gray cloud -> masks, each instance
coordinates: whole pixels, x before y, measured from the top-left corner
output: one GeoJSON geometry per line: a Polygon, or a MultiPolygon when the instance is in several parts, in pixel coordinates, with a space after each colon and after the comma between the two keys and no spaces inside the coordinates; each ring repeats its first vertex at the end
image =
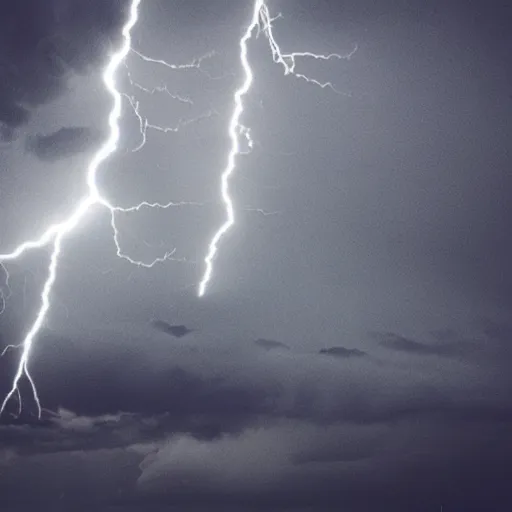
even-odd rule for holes
{"type": "Polygon", "coordinates": [[[101,511],[109,505],[135,511],[144,504],[150,510],[157,506],[197,507],[196,511],[226,509],[250,501],[254,510],[274,510],[268,507],[315,506],[315,510],[332,510],[333,504],[354,511],[403,507],[412,498],[415,511],[427,511],[442,502],[461,506],[473,503],[483,504],[491,491],[501,495],[507,488],[503,463],[504,452],[510,453],[507,442],[511,419],[502,422],[476,417],[470,422],[463,418],[435,415],[419,416],[371,425],[353,425],[341,423],[320,425],[300,420],[277,420],[255,419],[252,424],[238,432],[206,437],[175,428],[170,415],[149,417],[123,414],[121,419],[94,417],[82,418],[68,411],[61,411],[63,422],[75,421],[88,426],[71,433],[69,429],[52,428],[2,427],[2,440],[11,438],[8,447],[0,446],[0,490],[4,499],[22,506],[57,502],[64,509],[75,501],[101,511]],[[472,461],[475,453],[486,468],[484,475],[472,461]],[[85,433],[95,433],[95,442],[87,442],[85,433]],[[465,495],[458,493],[462,485],[465,495]],[[100,434],[100,425],[107,429],[100,434]]]}
{"type": "Polygon", "coordinates": [[[289,346],[283,343],[278,341],[260,338],[252,342],[257,346],[267,350],[276,349],[285,349],[289,350],[290,348],[289,346]]]}
{"type": "MultiPolygon", "coordinates": [[[[470,461],[464,452],[469,445],[486,460],[491,461],[500,451],[499,447],[489,450],[484,439],[505,439],[507,428],[489,424],[476,424],[458,435],[462,422],[426,419],[419,428],[411,429],[412,422],[405,420],[393,424],[359,428],[337,425],[326,428],[298,422],[284,422],[249,429],[238,435],[207,441],[200,441],[189,436],[174,436],[145,458],[138,481],[138,489],[144,496],[165,495],[173,502],[193,503],[218,502],[229,497],[240,502],[253,499],[264,509],[271,503],[315,505],[317,510],[332,510],[333,505],[342,504],[348,510],[372,509],[405,504],[405,494],[399,490],[404,488],[428,497],[417,503],[415,510],[429,510],[443,498],[450,501],[457,498],[458,482],[480,482],[481,488],[506,489],[504,477],[494,480],[499,472],[484,476],[473,468],[464,467],[470,461]],[[438,473],[449,469],[453,476],[452,482],[443,482],[438,473]],[[321,498],[326,495],[330,496],[328,502],[321,498]],[[429,443],[424,442],[428,433],[429,443]]],[[[478,500],[478,493],[472,493],[472,499],[478,500]]]]}
{"type": "Polygon", "coordinates": [[[110,414],[94,417],[80,416],[68,410],[61,408],[52,420],[59,428],[66,430],[87,432],[106,425],[115,424],[119,423],[123,418],[123,414],[110,414]]]}
{"type": "Polygon", "coordinates": [[[374,333],[374,337],[379,340],[380,345],[388,349],[411,354],[447,357],[452,357],[470,353],[473,348],[469,343],[462,341],[444,341],[440,343],[431,344],[427,344],[420,342],[392,333],[374,333]]]}
{"type": "MultiPolygon", "coordinates": [[[[403,366],[389,360],[354,357],[348,365],[340,365],[332,358],[292,350],[262,351],[257,359],[247,342],[231,344],[192,336],[186,345],[155,344],[156,340],[147,335],[143,350],[125,337],[110,357],[110,346],[117,343],[110,332],[110,343],[96,352],[97,361],[88,354],[88,379],[80,379],[79,369],[86,366],[84,361],[58,367],[65,383],[68,370],[75,380],[72,394],[52,375],[52,396],[67,403],[93,404],[101,413],[82,415],[61,408],[41,425],[5,425],[0,432],[0,492],[11,497],[19,488],[30,489],[32,497],[45,503],[55,495],[68,506],[72,495],[83,497],[84,503],[114,503],[129,510],[167,505],[194,507],[199,510],[225,509],[250,500],[255,510],[302,504],[328,511],[334,502],[357,512],[364,510],[365,496],[371,496],[372,505],[403,507],[406,499],[401,489],[414,490],[414,496],[430,495],[429,508],[441,498],[461,501],[453,489],[460,485],[467,489],[480,481],[480,489],[501,491],[506,486],[499,471],[483,476],[469,466],[467,446],[491,467],[501,454],[512,421],[509,394],[499,392],[499,383],[483,382],[479,366],[467,360],[412,358],[403,366]],[[108,412],[110,389],[121,389],[129,399],[123,405],[124,413],[108,412]],[[111,473],[103,485],[98,479],[107,464],[111,473]],[[98,490],[97,501],[86,494],[91,486],[98,490]],[[438,475],[455,474],[450,486],[438,475]],[[98,371],[98,361],[104,361],[104,371],[98,371]],[[322,501],[327,494],[332,504],[322,501]],[[169,412],[151,413],[159,408],[169,412]]],[[[69,343],[46,340],[45,356],[59,353],[61,362],[69,357],[69,343]]],[[[46,379],[40,377],[40,392],[49,397],[46,379]]],[[[424,502],[414,510],[429,510],[424,502]]]]}
{"type": "Polygon", "coordinates": [[[493,321],[489,319],[485,319],[478,323],[485,335],[489,337],[492,340],[497,341],[503,343],[508,343],[512,345],[512,326],[510,323],[506,322],[493,321]]]}
{"type": "Polygon", "coordinates": [[[459,417],[470,417],[477,414],[488,417],[506,417],[507,396],[502,388],[503,380],[496,372],[496,361],[506,361],[504,349],[474,339],[468,351],[461,350],[458,357],[416,357],[417,351],[401,351],[406,360],[396,361],[392,355],[396,349],[386,351],[378,357],[364,357],[351,352],[346,364],[340,365],[334,356],[321,357],[317,354],[289,349],[260,351],[256,357],[253,348],[243,340],[225,341],[211,338],[202,332],[191,335],[186,344],[168,344],[165,337],[134,327],[132,331],[133,340],[110,331],[100,337],[112,340],[101,349],[93,340],[82,340],[83,346],[96,345],[94,353],[88,353],[86,362],[77,360],[69,341],[45,339],[45,349],[33,364],[45,366],[56,360],[67,361],[58,371],[39,378],[39,388],[47,397],[47,405],[81,411],[89,415],[111,414],[119,409],[137,414],[152,415],[173,411],[174,418],[185,423],[196,414],[206,415],[210,419],[204,424],[205,432],[222,432],[231,421],[235,430],[243,428],[259,417],[274,419],[282,417],[301,419],[321,424],[336,422],[371,424],[417,415],[448,414],[459,417]],[[482,401],[471,401],[471,390],[477,390],[482,401]],[[75,383],[72,391],[66,384],[71,378],[75,383]]]}
{"type": "Polygon", "coordinates": [[[164,333],[172,336],[176,338],[181,338],[194,331],[183,325],[172,325],[167,322],[160,320],[152,320],[151,325],[157,330],[164,333]]]}
{"type": "Polygon", "coordinates": [[[332,356],[335,357],[342,358],[363,357],[367,355],[367,353],[358,349],[349,349],[341,346],[332,347],[320,349],[319,354],[332,356]]]}
{"type": "Polygon", "coordinates": [[[26,140],[26,150],[40,159],[47,161],[54,161],[58,159],[69,157],[79,153],[84,152],[95,146],[100,141],[100,131],[85,127],[64,127],[48,135],[37,134],[37,135],[28,136],[26,140]]]}
{"type": "Polygon", "coordinates": [[[0,86],[0,121],[4,126],[1,132],[3,141],[14,137],[15,130],[29,121],[31,110],[57,96],[65,89],[68,77],[75,73],[84,73],[90,66],[98,63],[107,52],[113,37],[117,38],[117,30],[121,22],[125,1],[112,0],[87,2],[56,0],[41,2],[30,0],[20,0],[3,9],[0,19],[0,68],[2,72],[2,80],[0,86]]]}

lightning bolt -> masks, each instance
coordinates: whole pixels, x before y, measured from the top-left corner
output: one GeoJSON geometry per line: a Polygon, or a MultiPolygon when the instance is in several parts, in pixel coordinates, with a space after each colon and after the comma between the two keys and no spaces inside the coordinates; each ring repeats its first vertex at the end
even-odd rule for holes
{"type": "Polygon", "coordinates": [[[101,195],[96,182],[97,173],[102,163],[116,151],[120,134],[119,123],[122,107],[122,97],[116,87],[115,76],[120,65],[125,59],[131,48],[131,32],[138,19],[138,11],[141,0],[131,0],[128,18],[122,29],[123,42],[117,52],[112,55],[103,73],[103,81],[113,100],[113,106],[108,119],[110,133],[108,138],[92,159],[88,167],[86,181],[88,192],[78,204],[73,212],[62,222],[51,225],[38,239],[25,242],[20,245],[10,253],[0,254],[0,262],[2,263],[17,259],[30,250],[44,247],[51,242],[53,243],[47,280],[44,284],[41,296],[41,306],[34,322],[21,344],[22,352],[11,388],[4,399],[0,407],[0,415],[14,394],[18,394],[19,399],[19,383],[23,376],[28,379],[38,411],[38,417],[41,417],[41,406],[36,386],[28,368],[29,359],[35,338],[42,327],[50,306],[50,294],[56,279],[59,257],[64,239],[75,228],[94,205],[100,205],[109,209],[112,213],[112,227],[114,231],[118,253],[121,251],[117,239],[118,234],[115,226],[114,217],[115,208],[101,195]]]}
{"type": "MultiPolygon", "coordinates": [[[[150,64],[163,66],[173,70],[194,70],[216,80],[229,75],[213,76],[200,66],[216,52],[210,52],[186,64],[172,64],[162,60],[152,58],[132,48],[131,33],[138,20],[141,0],[130,0],[128,16],[121,30],[122,40],[119,49],[110,56],[104,68],[102,77],[105,88],[112,98],[112,106],[108,119],[109,132],[108,137],[89,162],[86,173],[86,192],[66,218],[60,222],[51,225],[37,238],[25,241],[8,253],[0,254],[0,267],[6,275],[4,287],[0,287],[0,315],[5,308],[6,299],[10,296],[9,277],[5,264],[18,259],[30,251],[50,246],[50,257],[47,277],[41,292],[41,304],[34,321],[20,344],[10,344],[0,353],[0,357],[12,349],[20,350],[21,353],[11,387],[0,406],[0,416],[11,399],[17,398],[19,415],[21,413],[22,401],[19,384],[24,376],[30,385],[39,418],[42,412],[39,395],[28,366],[34,342],[45,322],[50,306],[50,298],[57,274],[63,243],[94,207],[106,208],[110,213],[110,220],[117,256],[136,266],[149,268],[169,260],[186,261],[175,257],[175,248],[148,263],[136,260],[123,252],[119,239],[120,234],[116,224],[116,215],[135,213],[145,208],[167,209],[172,207],[201,206],[205,204],[192,202],[175,202],[161,203],[144,201],[135,206],[125,207],[114,205],[100,192],[97,182],[97,175],[102,164],[116,152],[120,136],[120,120],[122,113],[123,98],[127,100],[139,122],[141,143],[131,151],[139,151],[147,141],[147,130],[152,129],[166,133],[175,132],[191,123],[216,115],[216,111],[212,109],[193,119],[180,119],[174,126],[164,127],[150,123],[141,113],[139,103],[134,96],[120,91],[116,84],[116,74],[130,53],[150,64]]],[[[251,135],[251,130],[240,122],[244,111],[244,98],[249,93],[254,77],[248,56],[249,41],[263,33],[268,41],[273,61],[283,67],[284,73],[323,89],[328,88],[335,92],[340,93],[331,82],[321,82],[296,71],[298,58],[312,58],[318,60],[349,59],[358,48],[347,55],[331,54],[316,54],[309,52],[284,53],[277,43],[273,33],[273,22],[282,16],[271,17],[269,9],[264,0],[255,0],[250,23],[239,41],[240,59],[244,75],[243,82],[234,93],[233,108],[228,128],[230,147],[226,165],[221,175],[220,194],[222,204],[226,212],[226,220],[214,234],[208,246],[203,277],[199,284],[198,295],[203,297],[213,272],[213,263],[218,251],[219,242],[235,223],[235,211],[229,188],[230,177],[235,170],[238,156],[250,153],[256,144],[251,135]],[[247,150],[241,148],[240,139],[245,139],[247,150]]],[[[133,80],[128,72],[128,80],[132,87],[146,94],[167,94],[172,100],[193,105],[191,99],[169,92],[166,86],[146,87],[133,80]]],[[[245,208],[266,216],[278,213],[255,208],[245,208]]]]}
{"type": "Polygon", "coordinates": [[[10,297],[11,291],[9,284],[10,276],[7,270],[4,265],[0,261],[0,267],[5,275],[4,285],[0,287],[0,315],[5,311],[7,299],[10,297]]]}
{"type": "Polygon", "coordinates": [[[333,59],[350,59],[357,50],[357,45],[348,55],[343,55],[332,53],[326,55],[309,52],[300,52],[284,53],[276,41],[273,31],[273,22],[282,16],[280,14],[272,18],[268,6],[264,0],[255,0],[250,24],[240,40],[240,61],[243,69],[244,79],[241,85],[234,93],[234,106],[231,117],[228,130],[231,146],[227,159],[227,163],[221,175],[220,194],[225,207],[226,219],[214,234],[209,244],[207,254],[205,258],[205,270],[198,287],[198,294],[201,298],[205,293],[213,273],[213,263],[218,251],[218,246],[221,240],[233,226],[236,222],[234,206],[229,187],[230,178],[235,170],[237,157],[246,153],[240,149],[240,137],[245,137],[248,143],[249,150],[254,147],[254,142],[251,137],[250,130],[241,123],[241,118],[244,112],[244,98],[250,91],[254,76],[248,57],[248,44],[255,32],[258,37],[262,31],[268,39],[273,61],[283,67],[285,75],[291,75],[323,89],[329,88],[335,92],[341,94],[331,82],[321,82],[296,71],[297,59],[305,57],[327,61],[333,59]]]}

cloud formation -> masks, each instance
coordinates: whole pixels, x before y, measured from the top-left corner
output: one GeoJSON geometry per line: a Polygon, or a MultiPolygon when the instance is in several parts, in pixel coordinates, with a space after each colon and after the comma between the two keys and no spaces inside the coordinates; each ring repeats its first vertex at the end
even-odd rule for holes
{"type": "MultiPolygon", "coordinates": [[[[257,358],[250,345],[241,340],[234,345],[195,337],[185,345],[170,345],[147,336],[143,351],[126,339],[110,354],[110,343],[77,363],[59,367],[62,383],[52,375],[52,395],[67,403],[91,403],[100,412],[83,415],[61,408],[39,425],[10,424],[0,429],[0,492],[9,498],[30,479],[31,499],[46,503],[56,495],[68,507],[72,496],[82,496],[88,505],[111,503],[136,511],[174,505],[201,510],[228,510],[250,500],[255,511],[299,505],[316,510],[332,510],[332,503],[356,512],[376,506],[405,507],[428,511],[441,503],[481,503],[480,496],[503,493],[506,485],[502,469],[483,474],[469,460],[476,456],[492,469],[503,452],[512,419],[510,398],[493,379],[484,380],[481,372],[487,359],[417,358],[417,352],[403,352],[407,364],[376,357],[351,357],[344,365],[333,359],[291,349],[260,351],[257,358]],[[123,405],[124,413],[113,412],[109,392],[120,388],[129,399],[123,405]],[[72,394],[66,393],[67,371],[76,379],[72,394]],[[88,379],[80,379],[79,369],[88,365],[88,379]],[[107,465],[110,473],[103,484],[100,476],[107,465]],[[463,488],[470,498],[461,498],[456,489],[463,488]],[[91,487],[98,490],[95,498],[86,495],[91,487]]],[[[66,360],[69,343],[45,340],[46,355],[58,354],[66,360]]],[[[504,361],[504,345],[486,344],[486,338],[480,338],[483,354],[499,350],[504,361]]],[[[40,390],[46,395],[46,382],[42,376],[40,390]]],[[[452,332],[450,342],[464,340],[452,332]]],[[[108,337],[115,346],[113,333],[108,337]]]]}
{"type": "Polygon", "coordinates": [[[176,338],[181,338],[194,331],[183,325],[172,325],[167,322],[160,320],[153,320],[151,323],[154,328],[159,331],[169,335],[176,338]]]}
{"type": "Polygon", "coordinates": [[[367,355],[367,353],[361,350],[357,349],[350,349],[339,346],[334,347],[320,349],[319,354],[332,356],[335,357],[342,358],[363,357],[367,355]]]}
{"type": "Polygon", "coordinates": [[[27,137],[26,142],[26,150],[40,159],[46,161],[54,161],[63,158],[69,157],[79,153],[84,152],[95,146],[100,141],[100,132],[86,127],[64,127],[48,135],[37,134],[27,137]]]}
{"type": "Polygon", "coordinates": [[[442,341],[431,344],[427,344],[392,333],[374,333],[374,337],[379,341],[380,345],[388,349],[411,354],[431,356],[450,357],[458,356],[469,353],[473,347],[468,343],[464,341],[458,341],[448,340],[440,333],[442,341]]]}
{"type": "Polygon", "coordinates": [[[68,78],[73,74],[81,74],[100,62],[117,36],[117,31],[122,22],[123,11],[127,2],[123,0],[95,0],[85,3],[79,0],[50,0],[43,2],[31,0],[21,0],[4,6],[0,18],[0,68],[2,72],[2,80],[0,84],[0,133],[2,140],[7,141],[15,137],[17,129],[28,122],[32,110],[56,97],[65,90],[68,78]]]}
{"type": "Polygon", "coordinates": [[[289,346],[283,343],[278,341],[265,339],[261,338],[259,338],[253,342],[255,345],[266,350],[277,349],[284,349],[289,350],[290,348],[289,346]]]}

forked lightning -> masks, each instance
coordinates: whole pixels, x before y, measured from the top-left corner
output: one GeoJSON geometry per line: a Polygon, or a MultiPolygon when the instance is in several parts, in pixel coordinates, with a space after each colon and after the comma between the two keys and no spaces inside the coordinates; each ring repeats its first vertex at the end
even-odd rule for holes
{"type": "MultiPolygon", "coordinates": [[[[79,203],[73,212],[63,222],[51,225],[38,239],[23,243],[10,253],[0,255],[0,263],[16,259],[28,250],[43,247],[49,243],[53,243],[49,268],[49,275],[43,287],[41,298],[42,303],[35,321],[23,340],[21,355],[11,388],[4,399],[0,408],[1,415],[10,399],[18,392],[18,388],[21,378],[25,375],[30,383],[36,404],[39,418],[41,414],[41,406],[36,387],[28,368],[28,364],[31,351],[35,338],[42,326],[50,306],[50,294],[56,278],[58,261],[63,241],[66,235],[72,231],[94,204],[99,204],[108,208],[112,211],[112,226],[116,235],[114,220],[115,208],[101,195],[96,182],[97,173],[101,164],[116,150],[120,134],[119,119],[121,115],[122,99],[115,82],[116,71],[131,49],[131,31],[138,19],[138,10],[141,0],[132,0],[128,19],[122,29],[123,42],[118,51],[112,55],[104,71],[103,80],[106,88],[113,97],[113,106],[109,116],[109,137],[95,155],[89,165],[86,178],[87,188],[87,194],[79,203]]],[[[118,254],[122,250],[118,246],[118,254]]],[[[21,401],[19,393],[17,398],[21,401]]]]}
{"type": "Polygon", "coordinates": [[[264,0],[255,0],[251,21],[240,41],[240,59],[244,73],[244,81],[234,95],[234,107],[229,126],[229,135],[231,142],[231,147],[227,160],[226,166],[221,176],[221,196],[225,206],[226,214],[226,220],[216,232],[210,242],[205,260],[205,271],[202,279],[199,284],[198,293],[200,297],[204,295],[213,273],[213,262],[218,250],[218,244],[223,237],[235,223],[235,214],[233,202],[229,190],[229,180],[236,167],[236,157],[242,153],[240,149],[240,135],[248,140],[249,149],[253,147],[253,142],[250,135],[250,130],[246,127],[240,121],[244,111],[243,99],[250,90],[254,76],[248,57],[248,43],[254,33],[258,35],[263,31],[268,40],[274,62],[283,66],[285,75],[292,75],[309,83],[338,92],[331,82],[321,82],[296,71],[297,58],[304,57],[309,57],[320,60],[341,59],[350,59],[357,49],[357,46],[348,54],[344,56],[332,53],[327,55],[302,52],[284,53],[276,42],[273,32],[273,22],[282,15],[272,18],[268,6],[264,0]]]}
{"type": "MultiPolygon", "coordinates": [[[[118,256],[136,265],[150,268],[157,264],[173,258],[176,248],[148,263],[138,261],[123,253],[119,241],[119,233],[116,227],[116,214],[136,212],[144,208],[168,208],[187,205],[198,205],[198,203],[176,203],[170,202],[166,204],[143,202],[135,206],[124,208],[111,204],[98,188],[97,174],[102,164],[117,150],[120,134],[119,123],[122,111],[122,98],[126,98],[140,122],[141,142],[133,151],[141,150],[146,141],[148,129],[172,132],[193,121],[180,120],[174,127],[162,127],[152,124],[140,114],[138,100],[122,92],[116,87],[116,75],[120,66],[131,51],[146,62],[156,65],[162,65],[174,70],[194,68],[212,77],[201,69],[201,61],[212,56],[211,52],[189,64],[177,65],[151,58],[133,49],[131,43],[131,33],[138,20],[141,0],[131,0],[128,17],[122,29],[122,42],[120,48],[110,58],[103,72],[103,84],[112,97],[113,104],[108,118],[109,136],[93,157],[87,169],[86,178],[87,192],[69,215],[62,222],[50,225],[37,239],[25,241],[9,253],[0,254],[0,268],[5,269],[6,285],[0,288],[0,313],[4,310],[9,288],[5,264],[21,257],[28,251],[50,246],[51,252],[47,278],[41,292],[41,305],[36,317],[21,344],[5,347],[2,356],[10,349],[20,349],[21,354],[11,386],[0,407],[0,416],[12,398],[16,397],[18,401],[18,415],[21,411],[20,381],[25,376],[31,387],[39,418],[42,410],[36,386],[28,368],[29,359],[34,342],[44,323],[50,307],[50,297],[57,275],[60,254],[65,239],[83,219],[86,214],[95,206],[106,208],[110,211],[113,236],[118,256]]],[[[198,296],[203,296],[212,277],[214,260],[217,254],[219,242],[235,222],[235,211],[229,188],[229,180],[236,167],[237,156],[248,153],[241,149],[240,139],[245,138],[250,152],[254,145],[250,130],[240,122],[244,111],[244,98],[249,93],[254,77],[248,54],[248,42],[263,33],[268,41],[273,61],[283,67],[284,73],[324,89],[328,88],[339,93],[331,82],[321,82],[296,71],[297,58],[309,58],[324,60],[350,58],[356,49],[347,55],[333,54],[324,55],[307,52],[284,53],[276,42],[273,31],[273,23],[280,15],[272,18],[265,0],[255,0],[250,23],[240,40],[240,60],[243,71],[243,82],[233,95],[233,107],[228,129],[230,144],[226,165],[221,175],[220,194],[226,213],[226,220],[214,234],[209,244],[205,260],[205,270],[198,287],[198,296]]],[[[146,93],[165,92],[175,100],[190,104],[190,99],[171,94],[166,87],[148,89],[130,79],[130,84],[146,93]]],[[[208,117],[216,113],[211,111],[200,117],[208,117]]]]}

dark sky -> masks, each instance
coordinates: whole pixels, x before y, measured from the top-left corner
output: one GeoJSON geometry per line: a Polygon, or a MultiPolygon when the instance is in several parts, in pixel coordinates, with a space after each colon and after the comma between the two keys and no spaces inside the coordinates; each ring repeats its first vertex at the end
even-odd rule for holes
{"type": "MultiPolygon", "coordinates": [[[[284,14],[275,24],[275,34],[284,51],[355,52],[349,60],[299,61],[297,71],[334,84],[341,95],[282,74],[263,35],[249,44],[255,79],[242,121],[256,142],[251,154],[241,156],[231,183],[238,222],[221,243],[210,288],[201,300],[195,295],[209,239],[224,218],[218,185],[229,147],[227,128],[241,71],[237,45],[252,11],[252,1],[143,0],[133,39],[134,50],[180,65],[214,51],[197,69],[174,71],[130,55],[117,75],[121,91],[139,101],[140,112],[156,125],[181,128],[176,134],[148,129],[146,145],[139,150],[138,120],[125,95],[119,151],[100,169],[100,189],[118,206],[149,202],[187,201],[201,204],[119,215],[117,220],[123,252],[148,262],[176,248],[174,259],[149,270],[117,258],[108,212],[97,207],[65,242],[50,310],[29,362],[45,411],[38,422],[28,386],[23,383],[24,411],[17,419],[15,402],[8,407],[0,423],[0,510],[5,511],[252,511],[439,512],[511,511],[512,431],[512,320],[511,153],[509,135],[512,119],[512,6],[499,0],[316,0],[268,0],[272,12],[284,14]],[[168,90],[150,95],[135,84],[150,89],[166,86],[168,90]]],[[[20,0],[1,4],[0,21],[0,252],[6,252],[64,216],[84,192],[86,165],[105,136],[111,100],[101,82],[102,66],[119,41],[127,0],[20,0]]],[[[0,286],[7,305],[0,319],[0,347],[21,342],[37,312],[50,254],[45,248],[8,265],[10,292],[1,267],[0,286]]],[[[0,362],[0,395],[7,393],[19,352],[11,351],[0,362]]]]}

